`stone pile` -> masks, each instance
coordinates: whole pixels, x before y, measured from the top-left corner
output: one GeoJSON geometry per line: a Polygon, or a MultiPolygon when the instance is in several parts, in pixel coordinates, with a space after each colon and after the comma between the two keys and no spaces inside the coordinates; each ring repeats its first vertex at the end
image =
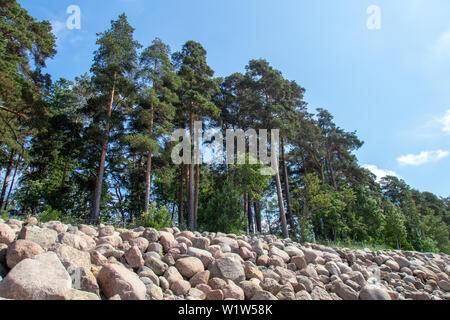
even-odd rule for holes
{"type": "Polygon", "coordinates": [[[287,239],[283,241],[271,235],[255,237],[181,231],[177,228],[165,228],[159,231],[142,227],[130,230],[101,225],[97,227],[85,225],[72,226],[57,222],[40,223],[33,217],[24,222],[13,219],[6,222],[0,221],[0,299],[37,300],[203,300],[433,300],[450,299],[450,271],[449,256],[418,252],[357,250],[330,248],[315,244],[300,244],[287,239]]]}

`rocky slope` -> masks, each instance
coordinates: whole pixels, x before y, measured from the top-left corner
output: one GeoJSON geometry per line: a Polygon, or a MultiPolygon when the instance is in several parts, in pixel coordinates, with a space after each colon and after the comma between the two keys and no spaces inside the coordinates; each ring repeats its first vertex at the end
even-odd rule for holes
{"type": "Polygon", "coordinates": [[[36,300],[52,299],[75,300],[96,300],[100,299],[121,300],[172,300],[176,299],[199,300],[357,300],[450,299],[450,268],[448,255],[412,252],[335,249],[313,244],[300,244],[270,236],[253,237],[183,231],[176,228],[167,228],[159,231],[141,227],[133,230],[117,229],[111,226],[94,227],[85,225],[73,226],[56,222],[40,223],[33,217],[24,222],[16,220],[0,221],[0,297],[7,299],[36,300]]]}

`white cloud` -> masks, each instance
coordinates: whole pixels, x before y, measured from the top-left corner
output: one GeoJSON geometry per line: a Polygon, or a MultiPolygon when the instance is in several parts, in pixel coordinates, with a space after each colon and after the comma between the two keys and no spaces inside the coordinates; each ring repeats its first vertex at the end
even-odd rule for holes
{"type": "Polygon", "coordinates": [[[438,58],[446,60],[450,58],[450,30],[445,32],[439,37],[439,38],[434,48],[435,53],[438,58]]]}
{"type": "Polygon", "coordinates": [[[400,165],[404,166],[406,165],[417,166],[431,162],[435,162],[440,160],[444,158],[450,154],[448,151],[441,150],[438,150],[434,151],[424,151],[417,155],[413,154],[404,155],[398,158],[397,160],[400,165]]]}
{"type": "Polygon", "coordinates": [[[386,170],[381,169],[374,165],[364,164],[362,167],[370,171],[377,177],[377,181],[379,182],[382,178],[388,176],[392,176],[399,177],[394,171],[386,170]]]}
{"type": "Polygon", "coordinates": [[[443,126],[443,131],[450,134],[450,110],[447,110],[447,112],[445,116],[441,119],[440,120],[443,126]]]}

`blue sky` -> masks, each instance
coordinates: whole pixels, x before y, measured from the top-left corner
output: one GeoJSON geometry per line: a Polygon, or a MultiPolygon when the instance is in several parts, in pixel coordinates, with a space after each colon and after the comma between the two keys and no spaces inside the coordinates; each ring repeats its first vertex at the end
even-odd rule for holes
{"type": "Polygon", "coordinates": [[[414,188],[444,196],[450,196],[450,0],[284,0],[280,1],[270,0],[109,0],[86,1],[82,0],[18,0],[35,18],[51,20],[57,36],[58,54],[48,65],[48,71],[54,79],[61,77],[71,79],[89,70],[95,48],[96,33],[104,31],[120,13],[125,12],[136,31],[135,38],[145,46],[158,36],[176,51],[188,40],[199,41],[208,50],[208,61],[218,76],[226,76],[234,72],[244,72],[244,67],[250,59],[265,58],[288,79],[295,80],[307,90],[305,99],[311,110],[321,107],[327,109],[334,115],[337,124],[349,131],[356,131],[365,144],[357,154],[360,163],[380,175],[390,172],[399,176],[414,188]],[[69,5],[78,5],[82,13],[80,30],[70,30],[65,27],[68,16],[66,10],[69,5]],[[366,10],[371,4],[381,8],[381,30],[369,30],[366,25],[369,15],[366,10]]]}

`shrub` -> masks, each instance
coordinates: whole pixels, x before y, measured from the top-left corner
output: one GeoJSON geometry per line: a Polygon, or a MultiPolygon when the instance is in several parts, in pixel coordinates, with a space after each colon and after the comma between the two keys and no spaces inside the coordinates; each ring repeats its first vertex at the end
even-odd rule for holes
{"type": "Polygon", "coordinates": [[[171,215],[167,207],[165,206],[158,208],[156,202],[153,202],[149,208],[149,212],[145,212],[141,214],[141,216],[136,219],[133,224],[134,227],[139,227],[141,226],[146,228],[149,227],[154,228],[158,230],[167,227],[171,227],[171,215]]]}

